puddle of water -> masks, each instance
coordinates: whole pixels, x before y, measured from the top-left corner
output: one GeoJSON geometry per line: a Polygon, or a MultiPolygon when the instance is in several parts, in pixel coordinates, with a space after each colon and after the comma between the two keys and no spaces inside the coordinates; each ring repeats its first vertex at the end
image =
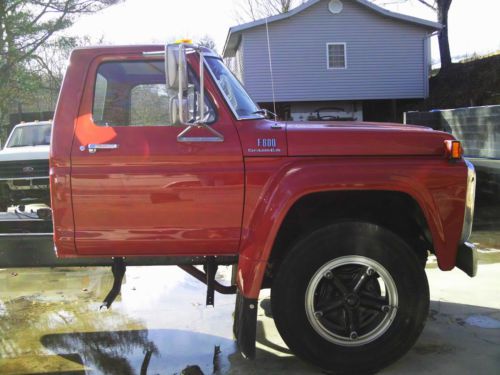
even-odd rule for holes
{"type": "Polygon", "coordinates": [[[228,354],[233,353],[235,349],[233,341],[220,337],[193,332],[177,330],[132,330],[128,331],[52,334],[42,337],[41,341],[45,347],[61,356],[76,355],[74,360],[78,361],[88,368],[100,373],[121,375],[127,374],[150,373],[154,374],[163,373],[169,374],[180,373],[188,366],[197,366],[204,374],[209,374],[219,371],[228,371],[229,365],[228,354]]]}
{"type": "Polygon", "coordinates": [[[500,263],[500,250],[480,250],[478,251],[478,255],[479,263],[482,264],[491,264],[500,263]]]}
{"type": "Polygon", "coordinates": [[[479,248],[492,249],[500,249],[500,201],[495,194],[494,199],[483,194],[478,190],[476,194],[476,204],[474,218],[474,223],[472,235],[470,241],[476,243],[479,248]]]}
{"type": "Polygon", "coordinates": [[[472,315],[465,319],[466,324],[477,327],[481,328],[492,329],[500,329],[500,320],[495,319],[491,317],[484,315],[472,315]]]}
{"type": "MultiPolygon", "coordinates": [[[[479,264],[493,264],[500,263],[500,250],[484,250],[478,247],[478,260],[479,264]]],[[[438,265],[436,257],[432,254],[428,259],[426,266],[427,269],[437,269],[438,265]]]]}
{"type": "MultiPolygon", "coordinates": [[[[205,295],[206,287],[176,267],[129,267],[120,295],[109,310],[99,310],[100,305],[113,283],[110,269],[96,268],[59,270],[43,269],[0,270],[0,373],[5,374],[36,373],[51,373],[89,370],[93,374],[131,374],[146,373],[142,370],[147,368],[149,373],[179,374],[189,366],[195,366],[185,372],[192,371],[197,366],[205,374],[213,373],[215,367],[224,373],[228,371],[230,365],[229,358],[237,352],[232,333],[232,314],[234,310],[234,296],[215,295],[216,308],[205,307],[205,295]]],[[[225,277],[222,282],[229,283],[225,277]]]]}

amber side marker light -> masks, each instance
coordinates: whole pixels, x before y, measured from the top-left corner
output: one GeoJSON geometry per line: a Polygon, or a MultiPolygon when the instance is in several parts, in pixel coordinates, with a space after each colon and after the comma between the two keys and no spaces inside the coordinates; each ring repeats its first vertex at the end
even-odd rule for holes
{"type": "Polygon", "coordinates": [[[182,38],[183,39],[179,39],[174,42],[176,44],[193,44],[193,43],[192,39],[182,38]]]}
{"type": "Polygon", "coordinates": [[[447,157],[451,160],[457,160],[462,158],[463,153],[463,149],[460,141],[452,140],[446,140],[445,143],[445,153],[447,157]]]}

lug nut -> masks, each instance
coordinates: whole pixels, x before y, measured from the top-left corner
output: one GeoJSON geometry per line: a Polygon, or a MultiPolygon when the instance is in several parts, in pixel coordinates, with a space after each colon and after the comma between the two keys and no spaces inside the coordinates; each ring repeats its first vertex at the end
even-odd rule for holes
{"type": "Polygon", "coordinates": [[[350,339],[353,340],[357,339],[358,337],[358,336],[357,332],[354,331],[350,333],[350,339]]]}
{"type": "Polygon", "coordinates": [[[374,272],[375,271],[371,268],[368,268],[366,272],[368,276],[372,276],[374,272]]]}
{"type": "Polygon", "coordinates": [[[322,317],[323,316],[323,312],[319,311],[318,311],[314,313],[315,317],[318,319],[322,317]]]}
{"type": "Polygon", "coordinates": [[[386,305],[384,305],[384,307],[383,305],[381,309],[382,311],[382,312],[386,313],[390,311],[390,306],[386,305]]]}
{"type": "Polygon", "coordinates": [[[333,277],[333,275],[331,271],[327,271],[324,275],[324,277],[328,279],[332,279],[333,277]]]}

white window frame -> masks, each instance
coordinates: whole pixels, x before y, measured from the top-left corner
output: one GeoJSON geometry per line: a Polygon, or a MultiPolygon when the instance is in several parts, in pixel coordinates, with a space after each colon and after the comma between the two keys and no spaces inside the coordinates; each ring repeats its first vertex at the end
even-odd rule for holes
{"type": "Polygon", "coordinates": [[[326,60],[327,70],[343,70],[347,69],[348,66],[347,61],[347,44],[344,42],[333,42],[331,43],[327,43],[326,46],[326,60]],[[332,45],[343,45],[344,47],[344,67],[330,67],[330,60],[329,47],[332,45]]]}

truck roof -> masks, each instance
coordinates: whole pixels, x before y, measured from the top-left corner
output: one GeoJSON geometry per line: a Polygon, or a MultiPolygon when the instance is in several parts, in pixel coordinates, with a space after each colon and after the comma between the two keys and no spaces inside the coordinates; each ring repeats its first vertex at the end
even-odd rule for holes
{"type": "Polygon", "coordinates": [[[26,122],[22,122],[14,126],[15,127],[20,127],[36,125],[43,125],[52,124],[52,123],[51,119],[50,121],[40,121],[26,122]]]}
{"type": "MultiPolygon", "coordinates": [[[[77,53],[88,52],[94,54],[124,54],[131,53],[154,52],[163,52],[166,46],[162,44],[139,44],[137,45],[105,45],[93,46],[77,47],[72,51],[77,53]]],[[[206,47],[201,47],[204,53],[219,56],[212,50],[206,47]]]]}
{"type": "Polygon", "coordinates": [[[132,50],[136,51],[147,50],[147,51],[154,50],[162,50],[166,46],[159,44],[139,44],[135,45],[102,45],[84,46],[75,48],[74,51],[89,50],[102,50],[100,51],[107,50],[115,52],[121,50],[128,51],[132,50]]]}

